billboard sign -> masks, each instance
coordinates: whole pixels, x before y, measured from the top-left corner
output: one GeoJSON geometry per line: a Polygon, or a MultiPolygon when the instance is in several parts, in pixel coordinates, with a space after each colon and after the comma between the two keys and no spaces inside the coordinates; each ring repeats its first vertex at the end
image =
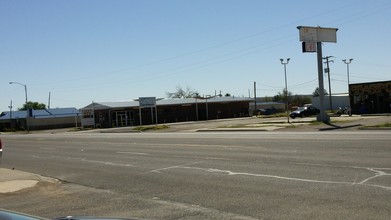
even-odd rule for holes
{"type": "Polygon", "coordinates": [[[332,28],[314,27],[302,26],[298,26],[300,37],[300,41],[305,42],[330,42],[335,43],[337,42],[336,33],[338,29],[336,28],[332,28]]]}

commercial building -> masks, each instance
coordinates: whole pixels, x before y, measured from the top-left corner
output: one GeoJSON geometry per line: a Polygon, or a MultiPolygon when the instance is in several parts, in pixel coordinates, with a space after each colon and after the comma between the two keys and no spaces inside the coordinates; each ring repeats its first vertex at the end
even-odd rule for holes
{"type": "Polygon", "coordinates": [[[250,116],[249,103],[255,101],[251,98],[231,97],[212,97],[210,98],[199,98],[177,99],[167,99],[157,100],[155,107],[140,107],[139,101],[107,102],[94,102],[81,109],[82,117],[82,123],[84,127],[88,126],[104,128],[130,126],[139,125],[160,124],[165,123],[193,121],[243,117],[250,116]]]}
{"type": "Polygon", "coordinates": [[[387,113],[391,113],[391,81],[383,81],[379,82],[374,82],[351,84],[349,85],[350,103],[352,108],[352,112],[356,114],[360,114],[387,113]]]}

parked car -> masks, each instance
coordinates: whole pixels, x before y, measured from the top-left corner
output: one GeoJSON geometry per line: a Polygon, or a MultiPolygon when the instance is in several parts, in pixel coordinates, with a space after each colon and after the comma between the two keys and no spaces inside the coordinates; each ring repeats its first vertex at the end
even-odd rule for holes
{"type": "Polygon", "coordinates": [[[257,111],[258,115],[271,115],[276,113],[276,109],[274,108],[269,108],[265,109],[258,109],[257,111]]]}
{"type": "Polygon", "coordinates": [[[296,110],[291,112],[290,115],[291,118],[293,119],[297,117],[305,117],[313,115],[316,115],[320,113],[320,110],[315,107],[311,106],[307,106],[305,107],[300,107],[296,110]]]}

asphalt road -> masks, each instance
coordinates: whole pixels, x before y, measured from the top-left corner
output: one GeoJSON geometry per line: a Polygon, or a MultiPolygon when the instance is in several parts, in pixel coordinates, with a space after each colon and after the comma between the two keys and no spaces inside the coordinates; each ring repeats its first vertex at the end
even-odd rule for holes
{"type": "Polygon", "coordinates": [[[334,131],[332,132],[259,132],[157,133],[97,134],[98,133],[6,135],[1,137],[5,145],[1,166],[39,174],[60,179],[63,184],[57,185],[44,183],[33,189],[0,196],[1,207],[51,218],[69,214],[132,217],[151,219],[390,219],[391,212],[391,131],[334,131]]]}

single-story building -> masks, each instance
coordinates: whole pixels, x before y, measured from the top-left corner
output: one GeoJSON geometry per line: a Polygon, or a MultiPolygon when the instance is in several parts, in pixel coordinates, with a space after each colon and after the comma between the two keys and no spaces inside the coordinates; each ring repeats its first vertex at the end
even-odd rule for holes
{"type": "MultiPolygon", "coordinates": [[[[345,93],[341,93],[339,94],[331,94],[331,103],[330,102],[330,95],[325,95],[324,98],[324,106],[326,110],[337,110],[339,107],[344,108],[349,106],[349,94],[345,93]],[[331,108],[330,103],[332,106],[331,108]]],[[[317,97],[312,97],[312,105],[317,108],[320,108],[320,99],[317,95],[317,97]]]]}
{"type": "Polygon", "coordinates": [[[357,114],[374,113],[391,113],[391,81],[381,81],[379,82],[372,82],[352,84],[349,85],[350,102],[352,108],[352,112],[357,114]]]}
{"type": "Polygon", "coordinates": [[[198,98],[176,99],[157,99],[156,103],[156,107],[144,107],[140,108],[139,101],[105,102],[94,102],[81,109],[82,119],[82,126],[88,126],[105,128],[116,127],[156,124],[191,121],[231,118],[250,116],[249,103],[255,101],[251,98],[233,97],[212,97],[210,98],[198,98]]]}
{"type": "Polygon", "coordinates": [[[0,130],[31,130],[50,129],[71,127],[80,126],[80,119],[81,113],[75,108],[53,108],[55,109],[50,109],[34,110],[32,109],[28,111],[24,110],[20,111],[8,111],[0,113],[0,130]]]}

